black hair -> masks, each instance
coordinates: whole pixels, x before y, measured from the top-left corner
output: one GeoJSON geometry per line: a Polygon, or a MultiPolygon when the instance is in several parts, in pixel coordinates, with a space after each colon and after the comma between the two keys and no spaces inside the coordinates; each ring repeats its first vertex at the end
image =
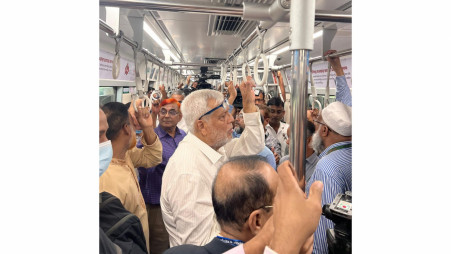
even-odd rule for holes
{"type": "Polygon", "coordinates": [[[107,121],[109,126],[106,135],[109,140],[115,140],[119,134],[120,131],[122,127],[126,124],[130,124],[129,118],[128,107],[125,105],[121,103],[117,102],[109,102],[102,107],[102,109],[107,117],[107,121]]]}
{"type": "Polygon", "coordinates": [[[232,185],[227,187],[228,191],[217,193],[215,189],[217,177],[214,179],[212,191],[212,201],[217,220],[220,225],[229,225],[240,231],[243,225],[246,221],[249,215],[255,210],[267,205],[272,205],[275,193],[272,192],[267,181],[258,171],[264,163],[267,163],[265,158],[257,155],[253,155],[251,156],[240,156],[231,158],[230,160],[223,164],[218,172],[226,165],[231,166],[243,172],[242,177],[238,178],[232,185]]]}
{"type": "Polygon", "coordinates": [[[284,103],[280,97],[274,97],[270,99],[269,99],[267,103],[267,106],[274,105],[278,107],[279,106],[284,107],[284,103]]]}

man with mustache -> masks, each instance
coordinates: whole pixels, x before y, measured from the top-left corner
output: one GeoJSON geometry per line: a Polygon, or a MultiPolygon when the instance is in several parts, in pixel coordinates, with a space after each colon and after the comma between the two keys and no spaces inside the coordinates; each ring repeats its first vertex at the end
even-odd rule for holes
{"type": "Polygon", "coordinates": [[[251,77],[247,77],[247,81],[241,83],[240,88],[243,99],[243,116],[246,127],[240,138],[232,139],[232,124],[234,120],[229,111],[229,107],[221,92],[208,89],[203,89],[193,92],[185,98],[181,107],[183,115],[189,130],[187,135],[169,160],[163,175],[160,203],[164,222],[169,234],[170,247],[184,244],[205,245],[213,239],[219,232],[220,228],[216,221],[211,198],[212,192],[212,184],[219,168],[228,158],[240,155],[256,155],[264,148],[264,133],[259,112],[255,104],[255,95],[252,89],[255,85],[251,77]]]}
{"type": "Polygon", "coordinates": [[[111,102],[104,105],[102,109],[107,117],[109,127],[106,133],[106,137],[111,140],[113,151],[112,159],[107,169],[100,178],[99,185],[99,192],[107,192],[120,199],[125,209],[136,215],[140,219],[146,240],[147,251],[150,245],[148,241],[149,235],[148,218],[145,204],[134,168],[137,167],[144,167],[148,168],[158,165],[162,160],[162,146],[158,137],[154,131],[152,118],[148,108],[138,108],[138,112],[134,114],[134,118],[129,114],[127,106],[118,102],[111,102]],[[136,119],[137,126],[135,127],[142,129],[143,137],[141,140],[143,144],[143,149],[136,148],[136,137],[133,119],[136,119]]]}
{"type": "MultiPolygon", "coordinates": [[[[170,157],[172,156],[178,145],[186,135],[184,131],[178,127],[178,123],[182,120],[182,115],[180,111],[180,104],[175,98],[171,98],[162,101],[159,106],[159,124],[154,130],[158,136],[163,147],[162,162],[155,167],[150,168],[138,167],[139,175],[139,182],[146,205],[148,214],[149,226],[149,233],[150,253],[162,253],[169,248],[169,237],[164,224],[161,213],[160,200],[162,177],[170,157]]],[[[152,111],[152,117],[157,117],[155,116],[152,111]]],[[[138,147],[142,146],[139,141],[138,147]]]]}

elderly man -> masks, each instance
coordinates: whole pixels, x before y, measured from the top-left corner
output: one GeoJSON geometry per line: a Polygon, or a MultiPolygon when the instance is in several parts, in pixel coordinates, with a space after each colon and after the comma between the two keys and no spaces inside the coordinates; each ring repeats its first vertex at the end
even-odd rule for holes
{"type": "MultiPolygon", "coordinates": [[[[247,253],[262,253],[266,245],[285,253],[309,253],[313,246],[313,233],[321,213],[320,201],[321,197],[321,183],[315,183],[315,192],[309,200],[309,207],[297,207],[297,212],[286,208],[296,203],[292,198],[306,201],[303,194],[295,182],[292,172],[292,168],[288,162],[280,167],[283,182],[281,182],[277,173],[260,156],[239,156],[231,159],[221,167],[212,187],[212,200],[216,216],[221,228],[220,233],[205,246],[196,246],[189,244],[173,247],[164,254],[190,253],[222,253],[244,243],[247,253]],[[290,198],[288,206],[284,206],[291,214],[298,214],[307,219],[302,224],[295,220],[284,211],[285,216],[277,218],[279,224],[274,226],[272,217],[275,206],[275,198],[279,188],[284,194],[282,198],[290,198]],[[281,229],[285,232],[273,232],[280,224],[293,223],[297,230],[288,230],[287,224],[281,229]],[[289,237],[296,242],[280,244],[279,240],[286,241],[286,237],[294,233],[299,241],[291,237],[289,237]],[[297,193],[285,192],[286,187],[293,188],[297,193]],[[294,186],[284,181],[294,181],[294,186]],[[298,248],[296,252],[292,252],[293,247],[298,248]],[[278,239],[280,235],[284,235],[283,239],[278,239]]],[[[278,205],[282,207],[280,199],[278,205]]]]}
{"type": "MultiPolygon", "coordinates": [[[[162,177],[170,157],[172,156],[178,145],[187,134],[177,127],[178,122],[182,119],[182,115],[180,111],[180,103],[175,99],[171,98],[162,101],[159,106],[159,117],[160,121],[158,126],[154,130],[162,144],[163,149],[162,162],[155,167],[149,168],[138,167],[139,175],[139,182],[146,206],[148,215],[149,227],[149,233],[150,253],[161,253],[169,247],[169,237],[164,224],[161,213],[160,200],[162,177]]],[[[140,143],[138,147],[142,146],[140,143]]]]}
{"type": "Polygon", "coordinates": [[[128,113],[128,109],[124,104],[116,102],[111,102],[104,105],[102,109],[106,113],[109,128],[106,132],[106,137],[111,140],[113,151],[113,156],[108,168],[100,178],[99,187],[100,192],[107,192],[119,198],[125,209],[136,215],[140,219],[146,239],[147,251],[149,248],[148,240],[149,236],[149,231],[147,213],[145,204],[134,168],[137,167],[150,167],[158,165],[162,160],[162,147],[161,143],[153,129],[152,118],[148,110],[144,108],[139,107],[139,112],[135,114],[136,121],[143,133],[143,143],[144,147],[141,149],[136,148],[136,138],[135,129],[132,123],[132,116],[128,113]]]}
{"type": "MultiPolygon", "coordinates": [[[[337,101],[328,105],[314,121],[316,129],[316,131],[312,138],[312,147],[319,155],[320,160],[317,164],[315,171],[307,185],[306,191],[308,192],[311,185],[314,181],[319,180],[324,183],[324,190],[322,196],[322,204],[330,204],[337,194],[343,193],[346,191],[352,191],[352,98],[340,61],[338,57],[327,57],[328,60],[337,76],[336,81],[337,90],[336,97],[337,101]]],[[[328,253],[326,232],[328,228],[334,228],[333,222],[321,216],[319,225],[315,233],[315,237],[313,253],[328,253]]],[[[334,54],[335,50],[328,50],[325,55],[334,54]]]]}
{"type": "MultiPolygon", "coordinates": [[[[312,138],[312,148],[319,153],[320,160],[317,164],[315,171],[307,184],[307,194],[312,183],[318,180],[324,182],[324,190],[322,196],[322,205],[331,203],[337,194],[347,191],[352,191],[352,108],[340,102],[333,102],[323,110],[317,120],[314,120],[316,127],[316,131],[312,138]]],[[[315,234],[314,253],[328,253],[326,233],[327,228],[333,228],[333,222],[321,216],[320,222],[315,234]]]]}
{"type": "Polygon", "coordinates": [[[263,226],[268,220],[272,214],[273,199],[276,193],[278,182],[278,175],[262,157],[254,155],[252,156],[240,156],[232,158],[221,167],[213,183],[212,192],[212,201],[216,217],[221,229],[218,235],[205,246],[196,246],[189,244],[179,246],[172,248],[165,252],[166,254],[189,253],[205,253],[205,251],[210,251],[210,253],[222,253],[240,244],[248,241],[260,232],[263,226]]]}
{"type": "Polygon", "coordinates": [[[182,105],[182,112],[189,129],[189,132],[170,159],[163,176],[161,199],[161,207],[166,228],[169,232],[170,247],[185,244],[206,245],[219,231],[219,226],[215,219],[211,196],[211,187],[220,165],[230,157],[241,155],[255,155],[263,149],[264,143],[264,134],[259,113],[254,103],[255,97],[252,88],[255,84],[251,77],[247,77],[247,82],[243,82],[240,86],[243,97],[243,115],[246,128],[240,138],[232,140],[232,126],[233,118],[229,112],[229,106],[221,93],[215,90],[203,89],[192,93],[186,97],[182,105]]]}

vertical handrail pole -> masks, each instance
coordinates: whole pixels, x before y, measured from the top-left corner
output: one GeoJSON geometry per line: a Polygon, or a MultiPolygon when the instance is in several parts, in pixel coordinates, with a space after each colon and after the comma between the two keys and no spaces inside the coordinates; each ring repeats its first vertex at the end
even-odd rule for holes
{"type": "Polygon", "coordinates": [[[313,47],[313,35],[315,15],[315,0],[296,0],[291,2],[290,13],[290,49],[292,52],[291,68],[292,72],[291,87],[292,89],[290,129],[291,139],[289,150],[290,156],[290,160],[299,179],[300,180],[304,178],[305,172],[306,146],[307,107],[308,67],[309,54],[313,47]]]}

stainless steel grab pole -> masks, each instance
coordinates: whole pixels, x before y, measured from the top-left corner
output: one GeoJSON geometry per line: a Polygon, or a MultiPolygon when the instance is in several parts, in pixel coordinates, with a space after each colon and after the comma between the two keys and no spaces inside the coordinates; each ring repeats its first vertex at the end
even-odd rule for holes
{"type": "Polygon", "coordinates": [[[129,9],[141,9],[157,11],[182,12],[187,13],[207,14],[239,17],[243,17],[243,7],[224,6],[224,5],[211,4],[199,1],[187,0],[176,1],[158,0],[100,0],[98,4],[105,6],[121,7],[129,9]]]}
{"type": "Polygon", "coordinates": [[[290,9],[290,43],[291,41],[290,49],[292,53],[292,69],[291,89],[292,93],[291,102],[291,111],[290,128],[291,140],[289,148],[291,162],[297,175],[299,180],[304,179],[304,187],[305,183],[306,144],[307,124],[307,94],[308,78],[307,71],[308,67],[309,53],[313,48],[313,37],[315,9],[315,0],[304,0],[300,1],[292,1],[290,9]]]}

